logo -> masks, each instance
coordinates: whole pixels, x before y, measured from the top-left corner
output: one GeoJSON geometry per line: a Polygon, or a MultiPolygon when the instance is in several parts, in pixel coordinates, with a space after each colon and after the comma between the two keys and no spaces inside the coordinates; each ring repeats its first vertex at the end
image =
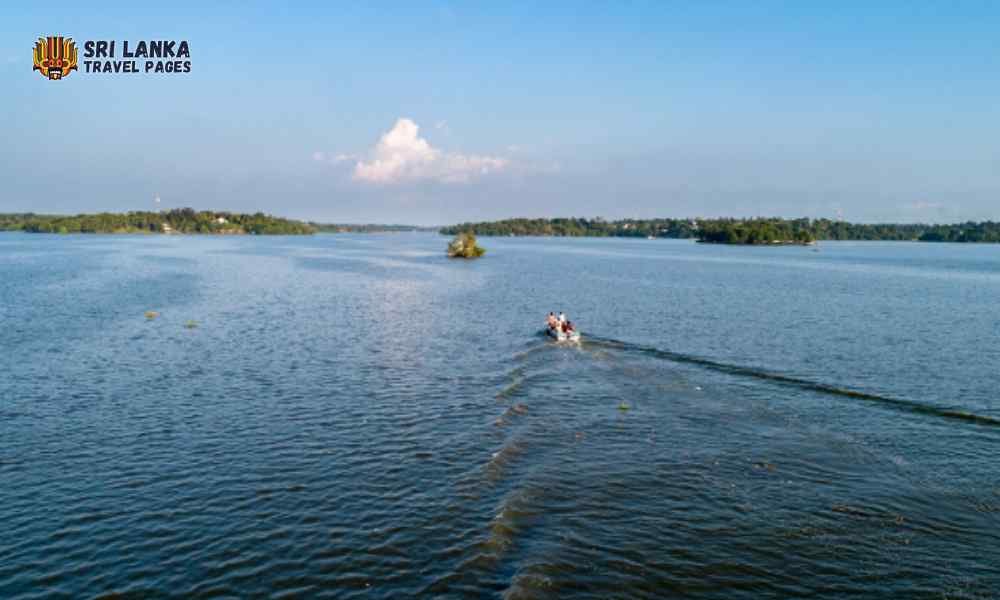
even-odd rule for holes
{"type": "Polygon", "coordinates": [[[78,64],[78,47],[72,38],[61,36],[38,37],[33,50],[33,70],[49,80],[61,80],[74,71],[88,74],[186,74],[191,72],[191,52],[188,40],[86,40],[82,42],[83,54],[82,69],[78,64]]]}
{"type": "Polygon", "coordinates": [[[46,38],[39,38],[35,45],[34,52],[34,65],[33,70],[37,70],[42,76],[52,80],[59,80],[69,75],[71,71],[77,70],[78,53],[75,42],[70,38],[65,38],[61,36],[50,36],[46,38]]]}

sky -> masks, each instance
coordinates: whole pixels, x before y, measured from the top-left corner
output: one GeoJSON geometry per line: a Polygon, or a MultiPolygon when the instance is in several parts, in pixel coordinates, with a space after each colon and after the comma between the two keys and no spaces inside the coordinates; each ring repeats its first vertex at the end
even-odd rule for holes
{"type": "Polygon", "coordinates": [[[794,1],[438,2],[3,3],[0,14],[0,212],[96,212],[182,207],[267,213],[326,222],[441,224],[512,217],[655,217],[765,216],[842,218],[850,221],[949,222],[1000,218],[1000,3],[963,1],[801,2],[794,1]],[[186,40],[190,46],[191,73],[85,73],[82,44],[92,40],[143,40],[186,40]],[[59,82],[32,71],[32,49],[38,36],[71,36],[80,46],[80,69],[59,82]]]}

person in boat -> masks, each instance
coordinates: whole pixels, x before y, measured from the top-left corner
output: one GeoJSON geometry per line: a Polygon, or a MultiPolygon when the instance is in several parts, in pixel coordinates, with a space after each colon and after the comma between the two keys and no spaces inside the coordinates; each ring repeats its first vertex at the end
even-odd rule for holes
{"type": "Polygon", "coordinates": [[[568,321],[567,320],[565,313],[561,312],[559,314],[558,321],[560,325],[564,324],[568,321]]]}
{"type": "Polygon", "coordinates": [[[557,329],[559,324],[557,319],[554,313],[550,312],[546,320],[547,325],[551,329],[557,329]]]}
{"type": "Polygon", "coordinates": [[[563,325],[563,329],[564,333],[568,334],[572,334],[574,331],[574,326],[572,322],[567,320],[563,325]]]}

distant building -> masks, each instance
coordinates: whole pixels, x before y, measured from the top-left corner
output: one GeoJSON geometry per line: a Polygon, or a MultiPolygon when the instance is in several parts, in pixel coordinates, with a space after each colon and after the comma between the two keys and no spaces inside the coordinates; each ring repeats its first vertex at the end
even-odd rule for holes
{"type": "Polygon", "coordinates": [[[166,234],[172,233],[173,231],[172,227],[168,224],[164,222],[161,226],[161,228],[162,232],[166,234]]]}
{"type": "Polygon", "coordinates": [[[218,217],[213,221],[216,223],[222,225],[222,224],[226,224],[229,222],[223,217],[218,217]]]}

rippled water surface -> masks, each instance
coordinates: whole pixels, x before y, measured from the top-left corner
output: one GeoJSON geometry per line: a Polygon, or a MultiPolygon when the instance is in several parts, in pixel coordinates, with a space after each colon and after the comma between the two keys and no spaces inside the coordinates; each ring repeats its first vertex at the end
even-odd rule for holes
{"type": "Polygon", "coordinates": [[[693,598],[992,598],[1000,586],[1000,247],[940,244],[826,243],[818,248],[734,248],[661,240],[483,239],[489,254],[478,262],[447,261],[444,238],[427,234],[267,238],[63,236],[0,234],[0,598],[314,597],[693,598]],[[566,310],[585,335],[581,345],[555,345],[538,333],[548,310],[566,310]]]}

